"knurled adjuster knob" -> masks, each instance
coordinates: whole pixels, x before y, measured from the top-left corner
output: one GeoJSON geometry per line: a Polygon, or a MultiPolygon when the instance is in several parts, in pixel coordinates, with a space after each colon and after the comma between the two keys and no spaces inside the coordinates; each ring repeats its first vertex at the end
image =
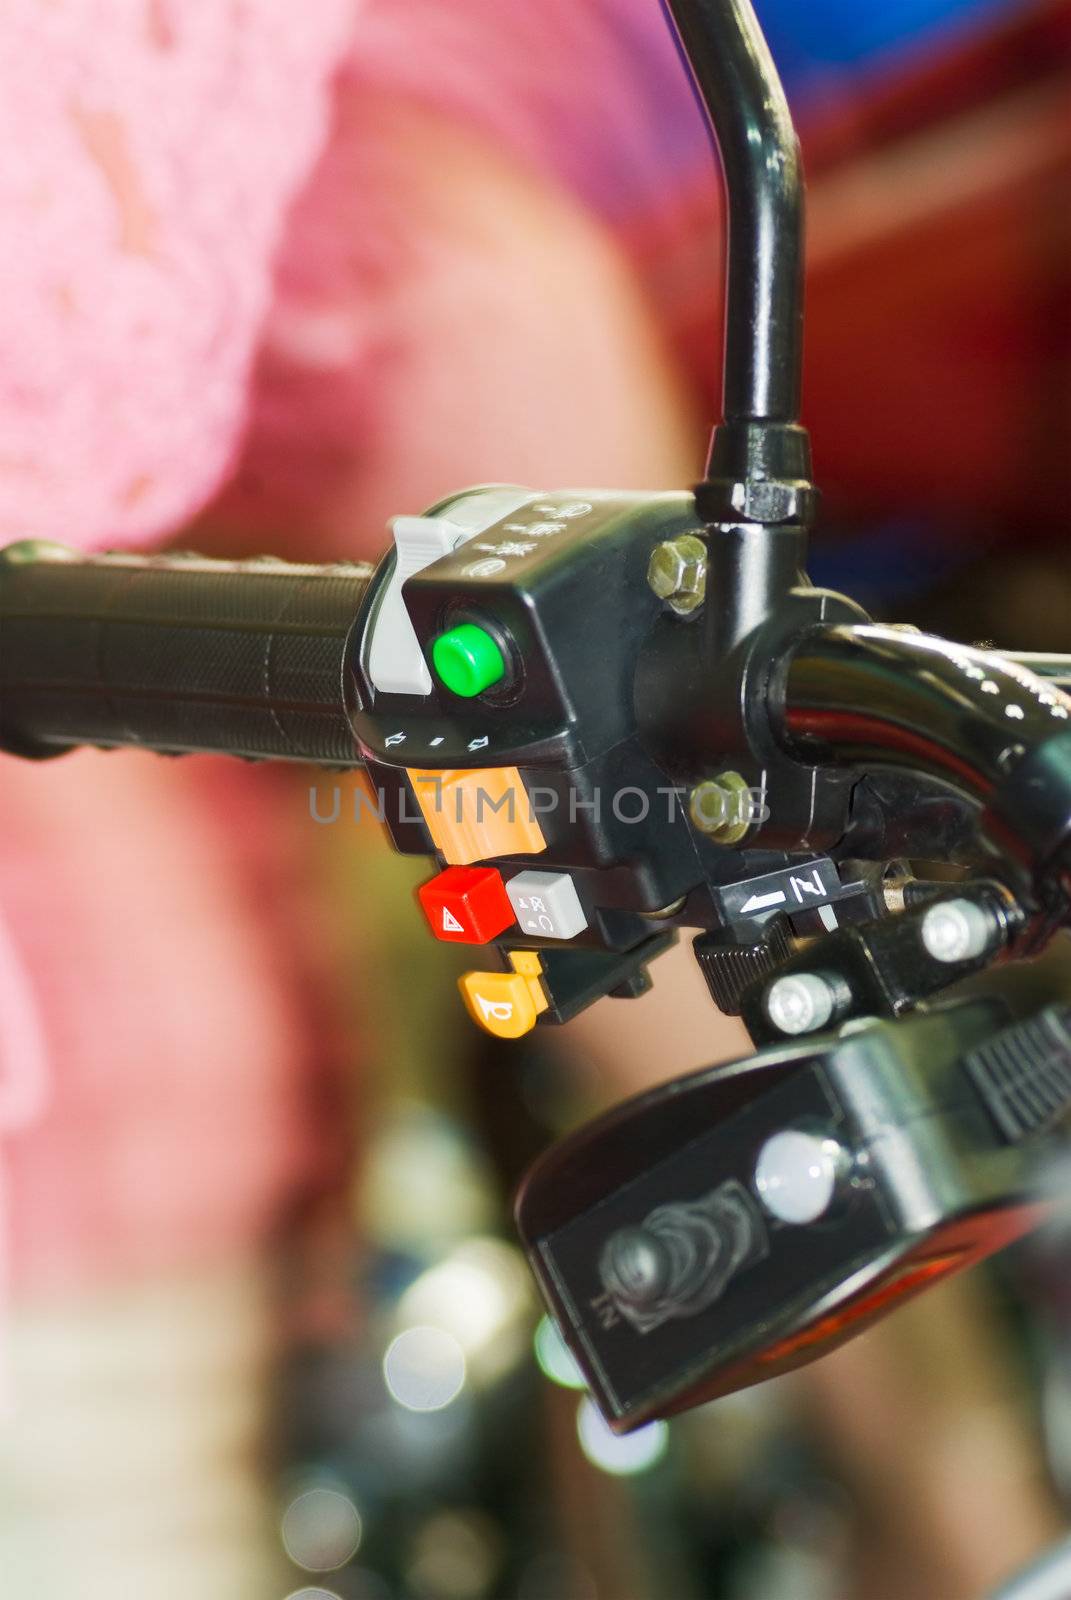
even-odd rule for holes
{"type": "Polygon", "coordinates": [[[741,941],[723,933],[703,933],[693,941],[693,949],[715,1005],[726,1015],[739,1015],[741,998],[750,985],[768,976],[780,967],[792,953],[792,940],[787,918],[774,916],[752,940],[741,941]]]}

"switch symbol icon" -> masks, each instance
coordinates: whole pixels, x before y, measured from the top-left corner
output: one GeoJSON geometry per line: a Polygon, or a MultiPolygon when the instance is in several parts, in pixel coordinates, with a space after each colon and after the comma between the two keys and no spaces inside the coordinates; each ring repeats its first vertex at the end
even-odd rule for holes
{"type": "Polygon", "coordinates": [[[791,876],[790,883],[798,901],[802,903],[805,894],[821,897],[826,896],[827,892],[817,868],[807,877],[791,876]]]}
{"type": "Polygon", "coordinates": [[[506,1024],[512,1020],[514,1008],[512,1001],[496,1000],[490,999],[482,995],[477,994],[475,998],[484,1018],[485,1022],[493,1020],[506,1024]]]}
{"type": "Polygon", "coordinates": [[[463,925],[452,913],[449,908],[444,906],[442,914],[442,929],[444,932],[455,933],[464,935],[466,931],[463,925]]]}

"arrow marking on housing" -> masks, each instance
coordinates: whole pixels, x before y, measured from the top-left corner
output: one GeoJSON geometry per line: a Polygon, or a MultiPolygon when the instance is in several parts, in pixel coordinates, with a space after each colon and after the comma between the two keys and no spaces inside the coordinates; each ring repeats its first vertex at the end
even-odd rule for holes
{"type": "Polygon", "coordinates": [[[741,915],[762,910],[785,902],[787,898],[785,891],[777,890],[760,895],[753,895],[740,907],[741,915]]]}

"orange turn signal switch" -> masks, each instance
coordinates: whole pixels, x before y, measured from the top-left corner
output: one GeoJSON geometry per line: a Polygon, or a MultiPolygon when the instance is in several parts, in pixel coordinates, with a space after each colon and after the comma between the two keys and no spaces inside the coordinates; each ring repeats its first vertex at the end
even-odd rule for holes
{"type": "Polygon", "coordinates": [[[437,852],[450,864],[462,865],[520,854],[538,854],[546,849],[546,839],[533,812],[525,786],[517,767],[458,769],[407,769],[410,782],[437,852]]]}

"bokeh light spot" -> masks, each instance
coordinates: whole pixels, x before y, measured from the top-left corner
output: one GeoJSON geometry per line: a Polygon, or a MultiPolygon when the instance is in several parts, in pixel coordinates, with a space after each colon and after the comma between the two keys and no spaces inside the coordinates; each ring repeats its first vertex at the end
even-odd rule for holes
{"type": "Polygon", "coordinates": [[[428,1326],[451,1334],[464,1352],[469,1380],[479,1387],[491,1385],[522,1360],[526,1352],[532,1309],[531,1283],[522,1257],[516,1249],[492,1238],[472,1238],[461,1244],[444,1260],[427,1269],[404,1293],[398,1305],[398,1326],[428,1326]]]}
{"type": "Polygon", "coordinates": [[[383,1360],[384,1379],[391,1396],[406,1409],[415,1412],[432,1412],[445,1408],[458,1396],[465,1382],[466,1368],[465,1354],[458,1340],[445,1330],[428,1326],[416,1326],[402,1331],[389,1345],[383,1360]]]}
{"type": "Polygon", "coordinates": [[[534,1346],[537,1363],[545,1376],[553,1382],[568,1389],[581,1390],[586,1388],[586,1384],[574,1357],[565,1344],[557,1325],[549,1316],[544,1316],[536,1327],[534,1338],[534,1346]]]}
{"type": "Polygon", "coordinates": [[[358,1550],[362,1533],[361,1519],[356,1507],[346,1495],[334,1489],[318,1486],[298,1495],[290,1504],[283,1515],[281,1529],[284,1547],[293,1563],[311,1572],[327,1572],[336,1570],[346,1564],[358,1550]]]}
{"type": "Polygon", "coordinates": [[[503,1555],[502,1538],[494,1522],[479,1511],[440,1512],[429,1519],[417,1534],[407,1572],[409,1584],[415,1594],[433,1600],[485,1600],[492,1593],[503,1555]]]}
{"type": "Polygon", "coordinates": [[[668,1442],[668,1425],[662,1421],[656,1421],[622,1437],[614,1435],[589,1397],[580,1402],[577,1415],[577,1431],[582,1450],[591,1463],[609,1474],[623,1476],[639,1473],[651,1468],[665,1455],[668,1442]]]}

